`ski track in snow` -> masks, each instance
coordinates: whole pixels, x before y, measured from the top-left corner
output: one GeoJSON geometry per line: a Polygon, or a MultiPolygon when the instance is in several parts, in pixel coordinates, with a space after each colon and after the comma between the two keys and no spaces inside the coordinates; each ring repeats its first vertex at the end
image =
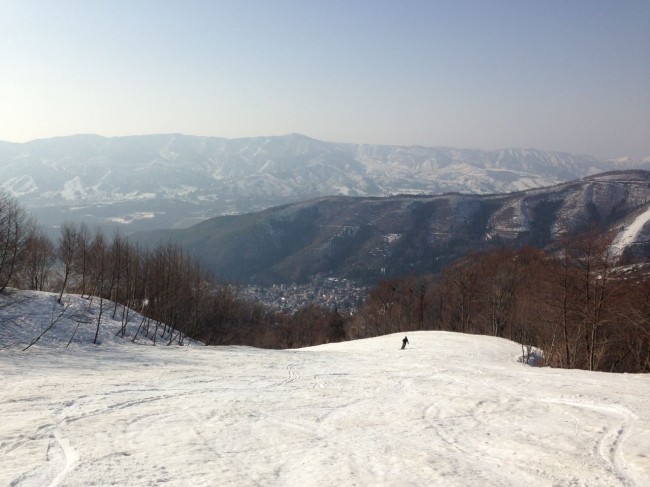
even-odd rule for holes
{"type": "Polygon", "coordinates": [[[650,381],[648,376],[532,368],[516,362],[520,346],[506,340],[441,332],[409,332],[410,348],[400,351],[402,334],[297,350],[274,351],[239,347],[147,347],[134,345],[80,346],[64,349],[37,345],[23,354],[11,347],[0,351],[0,378],[4,387],[0,400],[0,484],[14,487],[118,485],[222,486],[395,485],[495,486],[528,485],[607,487],[650,485],[650,381]]]}

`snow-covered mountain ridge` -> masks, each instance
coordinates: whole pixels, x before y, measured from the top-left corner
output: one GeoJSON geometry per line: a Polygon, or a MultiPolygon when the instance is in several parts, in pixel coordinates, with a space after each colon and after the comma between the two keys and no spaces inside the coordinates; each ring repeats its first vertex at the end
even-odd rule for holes
{"type": "Polygon", "coordinates": [[[187,229],[163,230],[133,235],[142,242],[175,241],[201,258],[215,274],[239,282],[252,283],[303,282],[318,273],[375,282],[381,279],[416,273],[439,272],[447,265],[469,252],[484,250],[496,245],[529,246],[552,249],[563,238],[577,236],[589,230],[599,233],[610,242],[621,233],[612,248],[614,256],[628,262],[646,262],[650,251],[650,220],[647,216],[650,204],[650,171],[613,171],[549,187],[507,194],[479,195],[452,193],[433,196],[403,195],[381,198],[324,197],[243,215],[213,218],[187,229]]]}
{"type": "Polygon", "coordinates": [[[508,192],[546,186],[613,169],[650,167],[650,161],[602,161],[586,156],[518,149],[485,151],[464,149],[329,143],[298,135],[233,139],[166,134],[159,135],[104,138],[93,134],[37,140],[21,144],[0,142],[0,184],[37,215],[44,225],[55,225],[66,219],[81,219],[100,224],[129,224],[137,229],[187,226],[213,216],[247,212],[291,202],[332,195],[361,196],[385,196],[393,194],[435,194],[454,191],[480,194],[508,192]]]}

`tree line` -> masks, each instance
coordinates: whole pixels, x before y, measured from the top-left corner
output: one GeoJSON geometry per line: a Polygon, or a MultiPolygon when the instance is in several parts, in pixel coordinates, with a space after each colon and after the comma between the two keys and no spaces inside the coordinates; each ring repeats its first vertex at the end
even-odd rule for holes
{"type": "Polygon", "coordinates": [[[102,317],[109,315],[123,323],[117,334],[134,341],[143,335],[160,344],[183,343],[189,337],[209,345],[242,344],[270,348],[291,348],[344,339],[343,320],[339,314],[316,306],[309,306],[293,315],[273,311],[260,304],[240,298],[237,287],[220,281],[204,268],[198,260],[175,243],[158,243],[150,249],[131,242],[118,231],[109,236],[99,229],[91,230],[83,223],[66,223],[61,226],[58,238],[53,242],[19,204],[7,193],[0,193],[0,292],[6,292],[7,287],[40,291],[56,292],[62,307],[65,294],[76,294],[98,303],[94,343],[98,341],[102,317]],[[127,338],[127,324],[139,319],[137,333],[127,338]]]}
{"type": "Polygon", "coordinates": [[[516,249],[502,248],[469,255],[447,268],[438,276],[409,277],[384,281],[371,291],[363,307],[348,324],[347,336],[351,339],[410,330],[443,330],[501,337],[522,343],[522,360],[528,360],[535,349],[542,350],[542,363],[549,366],[615,372],[650,372],[650,280],[641,267],[614,267],[607,241],[591,234],[566,242],[549,252],[531,248],[516,249]]]}
{"type": "Polygon", "coordinates": [[[119,334],[132,340],[144,335],[161,344],[182,343],[188,336],[210,345],[240,344],[269,348],[292,348],[413,330],[443,330],[503,337],[521,343],[524,360],[536,349],[543,350],[543,364],[557,367],[618,372],[650,372],[650,278],[631,268],[614,267],[607,242],[593,234],[565,241],[552,250],[499,248],[466,256],[437,275],[414,276],[382,281],[370,292],[362,308],[351,316],[312,305],[291,314],[276,312],[261,304],[241,299],[236,286],[218,281],[194,258],[175,243],[159,243],[152,248],[144,248],[115,231],[110,237],[81,223],[67,223],[61,226],[58,239],[53,243],[14,199],[4,193],[0,194],[0,293],[10,287],[58,293],[59,302],[67,292],[100,302],[95,342],[103,314],[122,321],[119,334]],[[137,318],[139,322],[135,336],[127,337],[127,324],[137,318]]]}

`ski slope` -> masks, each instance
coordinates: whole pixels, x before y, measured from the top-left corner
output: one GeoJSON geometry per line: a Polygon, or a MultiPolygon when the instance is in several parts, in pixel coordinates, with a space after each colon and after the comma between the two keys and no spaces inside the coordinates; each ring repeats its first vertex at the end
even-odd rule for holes
{"type": "Polygon", "coordinates": [[[626,248],[634,244],[642,233],[644,228],[650,221],[650,206],[648,209],[639,215],[615,237],[610,247],[611,256],[617,259],[621,257],[626,248]]]}
{"type": "Polygon", "coordinates": [[[400,351],[402,334],[295,350],[263,350],[244,347],[148,346],[113,337],[118,322],[107,319],[102,326],[103,345],[91,346],[81,339],[64,348],[74,321],[60,320],[52,334],[23,353],[19,348],[49,322],[35,311],[53,306],[55,296],[33,293],[9,314],[4,307],[0,316],[0,412],[0,486],[241,486],[380,485],[403,486],[650,486],[650,378],[646,375],[621,375],[531,367],[517,362],[521,347],[504,339],[439,332],[409,332],[410,347],[400,351]]]}

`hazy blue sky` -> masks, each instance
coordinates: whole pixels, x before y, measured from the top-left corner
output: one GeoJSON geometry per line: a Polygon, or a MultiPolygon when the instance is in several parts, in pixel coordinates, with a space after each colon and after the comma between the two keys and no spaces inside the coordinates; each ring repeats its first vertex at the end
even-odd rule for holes
{"type": "Polygon", "coordinates": [[[366,143],[438,145],[486,149],[518,147],[585,153],[601,157],[650,155],[650,0],[429,0],[420,1],[302,0],[290,1],[0,0],[0,140],[19,141],[78,133],[96,133],[107,136],[171,132],[229,137],[301,133],[323,140],[366,143]]]}

